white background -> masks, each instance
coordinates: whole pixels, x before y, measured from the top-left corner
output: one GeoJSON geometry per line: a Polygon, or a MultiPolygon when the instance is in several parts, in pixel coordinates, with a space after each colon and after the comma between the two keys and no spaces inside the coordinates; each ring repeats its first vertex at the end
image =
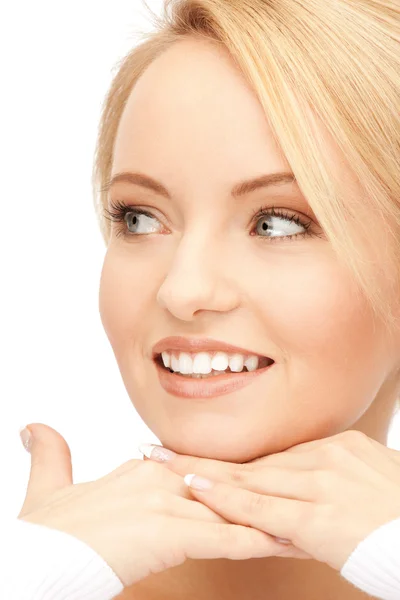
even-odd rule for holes
{"type": "MultiPolygon", "coordinates": [[[[98,478],[131,458],[142,458],[137,449],[138,442],[159,442],[137,414],[124,388],[112,350],[101,324],[98,308],[98,285],[105,248],[97,223],[92,202],[91,170],[101,104],[110,83],[115,65],[138,40],[134,32],[153,28],[141,0],[70,0],[66,3],[38,0],[34,2],[13,0],[0,9],[0,59],[2,90],[0,100],[1,217],[0,236],[1,268],[1,308],[0,447],[1,477],[0,516],[17,516],[23,503],[30,466],[30,456],[22,447],[18,433],[19,427],[31,422],[43,422],[57,429],[69,443],[72,453],[75,483],[98,478]]],[[[400,417],[396,417],[389,435],[388,446],[400,450],[400,417]]],[[[149,7],[159,12],[163,0],[148,0],[149,7]]]]}

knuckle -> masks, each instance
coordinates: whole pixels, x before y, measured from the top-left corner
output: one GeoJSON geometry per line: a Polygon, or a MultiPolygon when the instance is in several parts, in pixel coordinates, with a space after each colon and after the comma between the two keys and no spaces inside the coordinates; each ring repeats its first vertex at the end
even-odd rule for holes
{"type": "Polygon", "coordinates": [[[158,490],[153,490],[147,493],[144,500],[146,508],[153,512],[157,512],[164,513],[169,510],[169,505],[168,496],[164,490],[160,490],[156,489],[158,490]]]}
{"type": "Polygon", "coordinates": [[[156,480],[161,474],[165,473],[165,468],[160,463],[153,461],[149,460],[142,462],[140,468],[140,472],[144,479],[152,481],[156,480]]]}
{"type": "Polygon", "coordinates": [[[370,440],[368,436],[361,431],[353,430],[349,430],[344,432],[336,438],[326,443],[322,448],[323,461],[330,465],[336,466],[343,463],[349,453],[352,453],[361,447],[365,447],[366,444],[370,444],[370,440]]]}
{"type": "Polygon", "coordinates": [[[343,447],[351,449],[355,447],[359,447],[362,444],[369,440],[368,436],[364,433],[360,431],[356,430],[349,430],[344,432],[342,438],[341,443],[343,447]]]}
{"type": "Polygon", "coordinates": [[[322,450],[323,462],[329,466],[333,466],[335,467],[343,463],[344,456],[346,453],[346,448],[339,442],[329,442],[323,446],[322,450]]]}
{"type": "Polygon", "coordinates": [[[233,482],[239,483],[243,483],[247,480],[248,470],[247,465],[239,464],[233,468],[230,474],[230,477],[233,482]]]}

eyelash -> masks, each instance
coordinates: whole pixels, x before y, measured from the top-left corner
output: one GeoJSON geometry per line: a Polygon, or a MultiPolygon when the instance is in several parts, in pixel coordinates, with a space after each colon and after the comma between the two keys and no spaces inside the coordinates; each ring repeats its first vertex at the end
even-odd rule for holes
{"type": "Polygon", "coordinates": [[[270,242],[285,241],[309,237],[314,235],[309,229],[312,223],[312,220],[306,220],[301,218],[297,215],[286,210],[277,208],[274,206],[263,206],[254,212],[251,220],[257,222],[263,218],[273,216],[278,217],[288,222],[292,222],[306,229],[304,232],[285,236],[275,236],[271,237],[265,236],[257,236],[262,239],[268,239],[270,242]]]}
{"type": "MultiPolygon", "coordinates": [[[[252,221],[258,222],[262,218],[273,216],[278,217],[288,222],[292,222],[304,228],[305,232],[284,236],[256,236],[262,239],[267,239],[271,242],[292,240],[315,235],[309,229],[312,223],[312,220],[305,221],[295,214],[289,212],[284,209],[278,209],[274,206],[263,206],[259,209],[255,210],[252,216],[252,221]]],[[[151,212],[125,204],[119,200],[110,203],[111,210],[104,208],[105,218],[113,222],[121,224],[125,222],[125,218],[128,213],[133,213],[146,216],[150,218],[157,218],[151,212]]],[[[148,234],[141,234],[137,235],[130,232],[124,225],[116,229],[116,237],[138,237],[142,235],[150,235],[148,234]]]]}

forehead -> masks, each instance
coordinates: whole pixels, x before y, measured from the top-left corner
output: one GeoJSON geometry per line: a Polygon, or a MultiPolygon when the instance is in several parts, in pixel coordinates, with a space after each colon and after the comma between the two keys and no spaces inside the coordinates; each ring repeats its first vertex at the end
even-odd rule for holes
{"type": "MultiPolygon", "coordinates": [[[[292,170],[275,136],[259,100],[224,47],[213,42],[189,38],[174,44],[152,62],[135,84],[124,109],[118,129],[114,149],[112,173],[132,170],[143,172],[163,181],[173,189],[185,185],[192,188],[200,173],[216,188],[220,185],[224,189],[239,179],[251,178],[259,174],[292,170]]],[[[313,122],[313,133],[319,138],[334,172],[351,195],[360,193],[359,183],[321,120],[309,109],[313,122]]]]}
{"type": "Polygon", "coordinates": [[[241,169],[244,175],[276,171],[290,168],[273,135],[260,103],[225,50],[213,44],[196,40],[185,40],[171,47],[151,64],[136,83],[128,99],[118,128],[114,156],[114,172],[133,167],[143,169],[159,163],[169,164],[173,161],[176,170],[176,160],[184,161],[185,168],[201,163],[203,169],[214,171],[217,162],[218,168],[241,169]]]}

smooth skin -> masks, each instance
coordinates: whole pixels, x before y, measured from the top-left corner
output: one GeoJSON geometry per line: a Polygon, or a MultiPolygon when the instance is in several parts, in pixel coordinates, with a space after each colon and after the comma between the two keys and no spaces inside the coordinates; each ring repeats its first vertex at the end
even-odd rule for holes
{"type": "MultiPolygon", "coordinates": [[[[150,65],[133,89],[125,107],[116,138],[112,175],[122,171],[140,172],[159,180],[169,191],[171,200],[137,185],[119,182],[111,190],[108,198],[150,211],[155,219],[140,218],[138,233],[129,233],[127,224],[112,222],[112,233],[105,257],[100,286],[100,314],[126,387],[136,411],[165,447],[182,455],[242,463],[283,451],[299,444],[355,430],[385,445],[399,387],[399,339],[377,322],[365,298],[359,293],[348,269],[339,261],[297,183],[257,191],[235,200],[229,191],[238,181],[290,168],[273,135],[258,100],[224,50],[205,41],[188,39],[170,48],[150,65]],[[275,359],[274,368],[240,390],[204,402],[176,397],[161,388],[152,358],[152,347],[158,340],[171,335],[215,338],[275,359]],[[256,226],[251,217],[262,206],[273,206],[311,218],[314,236],[284,239],[291,228],[284,220],[269,221],[274,232],[284,232],[279,240],[249,234],[256,226]],[[130,236],[116,235],[124,229],[130,236]]],[[[277,600],[355,600],[367,597],[326,565],[315,560],[270,557],[243,561],[215,560],[189,561],[177,568],[146,579],[123,598],[165,600],[192,597],[198,600],[233,600],[273,598],[277,600]]],[[[336,175],[343,181],[350,202],[360,200],[360,219],[370,219],[369,236],[364,245],[372,251],[380,286],[393,306],[399,300],[387,286],[396,267],[390,259],[380,227],[375,226],[355,176],[320,121],[319,130],[336,175]]]]}
{"type": "MultiPolygon", "coordinates": [[[[222,461],[178,455],[162,448],[162,463],[175,473],[181,474],[196,499],[233,523],[249,526],[288,541],[311,557],[340,571],[359,544],[378,528],[400,517],[400,452],[387,447],[358,431],[348,430],[338,435],[297,445],[284,452],[239,465],[222,461]]],[[[151,460],[160,461],[155,455],[159,447],[152,445],[151,460]]]]}
{"type": "Polygon", "coordinates": [[[98,480],[73,485],[71,452],[67,442],[56,430],[44,424],[32,423],[28,428],[32,435],[30,476],[26,496],[18,518],[33,524],[39,524],[71,535],[84,542],[106,561],[126,589],[156,573],[182,565],[186,559],[205,559],[228,558],[234,560],[247,560],[254,557],[273,556],[283,552],[303,558],[309,557],[304,553],[281,545],[270,535],[255,529],[231,523],[200,503],[193,501],[182,477],[154,462],[132,459],[98,480]]]}

